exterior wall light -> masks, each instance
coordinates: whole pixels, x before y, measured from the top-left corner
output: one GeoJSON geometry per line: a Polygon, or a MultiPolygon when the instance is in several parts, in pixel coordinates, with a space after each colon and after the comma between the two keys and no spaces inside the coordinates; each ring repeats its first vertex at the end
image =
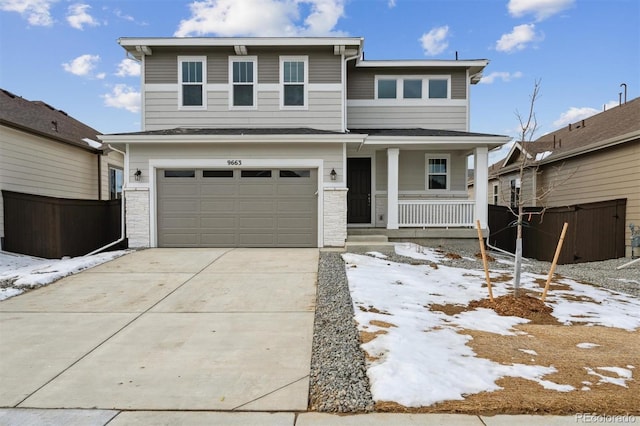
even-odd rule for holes
{"type": "Polygon", "coordinates": [[[134,174],[135,181],[140,181],[142,173],[140,169],[137,169],[135,173],[134,174]]]}
{"type": "Polygon", "coordinates": [[[336,173],[335,169],[332,169],[330,173],[330,177],[332,181],[335,181],[337,177],[337,171],[336,173]]]}

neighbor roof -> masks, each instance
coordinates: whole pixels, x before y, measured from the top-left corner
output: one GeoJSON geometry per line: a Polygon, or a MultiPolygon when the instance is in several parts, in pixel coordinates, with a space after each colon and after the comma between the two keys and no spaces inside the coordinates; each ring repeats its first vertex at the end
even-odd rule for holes
{"type": "Polygon", "coordinates": [[[569,125],[550,133],[544,135],[532,142],[520,142],[514,146],[508,155],[490,167],[489,172],[490,177],[505,172],[510,171],[518,166],[517,159],[521,147],[535,161],[539,163],[547,163],[599,149],[615,144],[627,142],[640,139],[640,98],[636,98],[630,101],[569,125]],[[538,155],[546,152],[550,153],[546,155],[538,155]]]}
{"type": "Polygon", "coordinates": [[[68,115],[67,113],[41,101],[30,101],[0,88],[0,124],[68,144],[90,151],[99,152],[99,149],[90,146],[87,142],[82,140],[86,138],[98,143],[97,135],[101,133],[68,115]]]}

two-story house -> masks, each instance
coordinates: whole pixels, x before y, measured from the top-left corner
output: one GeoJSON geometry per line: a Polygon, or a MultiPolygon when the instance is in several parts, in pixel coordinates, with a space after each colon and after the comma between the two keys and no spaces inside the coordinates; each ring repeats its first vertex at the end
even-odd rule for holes
{"type": "Polygon", "coordinates": [[[126,150],[125,189],[129,245],[133,247],[207,247],[218,246],[307,247],[344,246],[349,227],[367,227],[390,231],[407,228],[428,230],[458,228],[472,234],[476,218],[486,227],[487,217],[487,151],[507,142],[509,137],[469,132],[470,86],[478,82],[488,60],[363,61],[363,38],[339,38],[122,38],[118,40],[129,56],[141,62],[142,132],[100,136],[103,141],[126,150]],[[478,184],[473,200],[466,193],[467,156],[473,154],[478,184]]]}

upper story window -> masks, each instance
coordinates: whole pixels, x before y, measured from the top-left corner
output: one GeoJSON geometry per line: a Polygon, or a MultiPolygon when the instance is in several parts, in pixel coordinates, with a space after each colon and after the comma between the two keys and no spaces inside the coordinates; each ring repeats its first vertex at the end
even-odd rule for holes
{"type": "Polygon", "coordinates": [[[396,99],[397,95],[397,79],[379,79],[377,82],[377,99],[396,99]]]}
{"type": "Polygon", "coordinates": [[[281,106],[284,107],[302,108],[307,107],[307,93],[308,71],[308,56],[298,56],[294,57],[284,56],[280,58],[280,69],[282,89],[281,100],[281,106]]]}
{"type": "Polygon", "coordinates": [[[230,98],[230,106],[233,108],[240,108],[245,107],[254,108],[256,105],[256,86],[257,62],[255,57],[241,56],[243,57],[234,57],[230,58],[230,73],[229,71],[231,89],[230,98]]]}
{"type": "Polygon", "coordinates": [[[180,94],[179,107],[190,107],[201,108],[205,107],[206,63],[206,57],[198,57],[178,56],[180,94]]]}
{"type": "Polygon", "coordinates": [[[414,99],[418,100],[433,99],[450,99],[450,76],[376,76],[376,82],[375,93],[376,99],[414,99]]]}
{"type": "Polygon", "coordinates": [[[426,190],[450,190],[450,156],[447,154],[426,154],[426,190]]]}

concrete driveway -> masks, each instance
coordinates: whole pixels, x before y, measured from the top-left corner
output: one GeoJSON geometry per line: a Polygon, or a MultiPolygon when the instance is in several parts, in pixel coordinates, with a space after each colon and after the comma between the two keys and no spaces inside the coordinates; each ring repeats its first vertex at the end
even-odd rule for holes
{"type": "Polygon", "coordinates": [[[0,302],[0,407],[129,409],[136,410],[197,410],[304,411],[307,407],[318,259],[318,249],[150,249],[129,254],[46,287],[0,302]]]}

